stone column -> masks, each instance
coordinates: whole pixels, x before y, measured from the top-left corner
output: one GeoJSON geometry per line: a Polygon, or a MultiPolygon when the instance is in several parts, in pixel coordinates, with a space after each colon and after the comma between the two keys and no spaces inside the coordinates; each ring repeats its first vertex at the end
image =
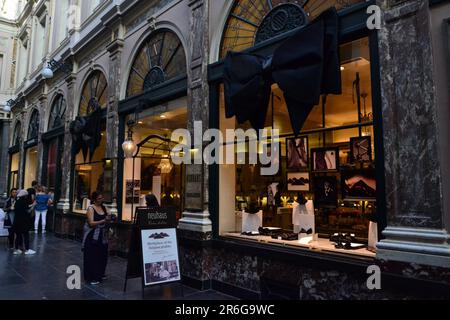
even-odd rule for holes
{"type": "Polygon", "coordinates": [[[10,145],[10,140],[11,120],[5,119],[1,121],[1,129],[0,154],[0,168],[3,168],[3,174],[0,180],[0,197],[7,196],[9,192],[8,189],[8,184],[9,170],[10,172],[9,165],[9,158],[8,149],[10,145]]]}
{"type": "MultiPolygon", "coordinates": [[[[121,60],[124,41],[120,39],[114,39],[107,47],[110,57],[109,61],[108,98],[107,123],[107,128],[106,137],[107,141],[106,150],[106,158],[113,159],[110,164],[112,167],[110,173],[112,186],[111,187],[112,199],[117,198],[118,192],[118,177],[124,173],[118,171],[118,159],[117,159],[119,144],[118,138],[119,130],[119,116],[118,114],[121,88],[121,60]]],[[[113,209],[113,213],[117,213],[117,208],[113,209]]]]}
{"type": "MultiPolygon", "coordinates": [[[[207,74],[209,59],[209,0],[189,0],[190,14],[190,37],[189,41],[190,45],[189,52],[191,53],[188,71],[188,128],[194,141],[194,121],[201,121],[203,125],[203,132],[209,127],[209,95],[208,74],[207,74]]],[[[208,166],[203,164],[194,164],[186,166],[185,206],[186,210],[183,214],[183,218],[179,222],[179,229],[198,233],[202,240],[211,238],[212,226],[208,206],[208,166]]],[[[202,152],[200,147],[198,152],[202,152]]]]}
{"type": "Polygon", "coordinates": [[[46,94],[43,94],[39,99],[40,102],[39,111],[40,118],[39,121],[38,142],[38,162],[36,176],[36,181],[42,184],[45,181],[41,180],[45,177],[42,177],[43,168],[46,164],[43,163],[44,157],[44,147],[42,139],[42,135],[45,131],[45,128],[47,124],[47,119],[45,118],[47,113],[45,112],[48,107],[48,99],[46,94]]]}
{"type": "Polygon", "coordinates": [[[382,27],[379,33],[379,44],[385,165],[386,183],[386,198],[388,225],[384,232],[385,239],[378,244],[378,258],[385,261],[395,261],[440,266],[450,266],[450,255],[449,236],[444,229],[443,216],[441,165],[439,157],[437,118],[437,102],[433,71],[432,46],[430,31],[429,2],[424,0],[407,1],[391,0],[382,0],[377,3],[382,9],[382,27]]]}
{"type": "Polygon", "coordinates": [[[67,107],[65,116],[64,135],[64,146],[63,153],[61,159],[62,174],[61,185],[61,194],[60,199],[57,206],[58,209],[63,211],[63,213],[68,213],[70,209],[70,204],[72,199],[70,199],[71,178],[72,164],[73,161],[72,156],[72,137],[70,131],[70,124],[74,117],[74,110],[76,109],[74,104],[75,99],[74,92],[75,88],[76,74],[71,74],[66,77],[67,91],[67,95],[66,99],[67,107]]]}

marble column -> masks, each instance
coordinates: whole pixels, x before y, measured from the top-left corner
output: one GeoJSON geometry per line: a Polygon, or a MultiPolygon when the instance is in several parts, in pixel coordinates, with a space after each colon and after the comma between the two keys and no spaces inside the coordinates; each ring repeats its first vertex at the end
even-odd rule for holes
{"type": "Polygon", "coordinates": [[[383,0],[377,3],[382,9],[382,26],[378,33],[380,62],[383,128],[385,160],[387,219],[388,225],[383,234],[387,238],[378,244],[378,258],[387,261],[395,261],[440,266],[450,266],[450,255],[449,236],[444,229],[441,168],[439,157],[439,150],[437,120],[437,100],[433,73],[432,44],[430,28],[429,2],[424,0],[407,1],[383,0]]]}
{"type": "Polygon", "coordinates": [[[61,159],[62,174],[61,185],[61,194],[60,199],[57,206],[58,209],[63,211],[63,213],[68,213],[70,209],[70,191],[72,180],[71,182],[72,158],[72,137],[70,131],[70,124],[74,117],[75,103],[75,99],[74,92],[75,88],[76,74],[71,74],[66,77],[67,93],[66,101],[67,107],[65,115],[64,136],[64,146],[63,153],[61,159]]]}
{"type": "Polygon", "coordinates": [[[10,140],[11,120],[7,119],[1,120],[1,130],[0,153],[0,168],[3,168],[3,174],[0,180],[0,197],[7,196],[8,192],[8,180],[9,174],[5,174],[10,172],[9,165],[9,158],[8,149],[10,145],[10,140]]]}
{"type": "Polygon", "coordinates": [[[37,170],[36,175],[36,181],[42,184],[44,182],[42,174],[43,170],[44,162],[43,164],[44,156],[44,145],[42,139],[42,135],[45,131],[46,125],[47,127],[46,111],[48,107],[48,101],[47,94],[44,94],[39,97],[40,106],[39,104],[39,113],[40,117],[39,122],[38,143],[37,148],[38,146],[38,162],[36,170],[37,170]]]}
{"type": "MultiPolygon", "coordinates": [[[[203,125],[203,131],[209,128],[209,87],[208,82],[209,42],[208,36],[209,32],[209,0],[189,0],[190,16],[190,37],[189,42],[190,46],[189,51],[191,53],[188,74],[188,128],[194,141],[194,122],[201,121],[203,125]]],[[[206,239],[210,238],[212,230],[212,224],[210,218],[208,201],[208,166],[203,164],[186,165],[185,208],[186,208],[182,218],[179,222],[179,229],[199,233],[200,239],[206,239]]]]}
{"type": "MultiPolygon", "coordinates": [[[[106,158],[113,159],[110,164],[111,168],[109,173],[111,178],[107,183],[112,183],[111,187],[112,199],[117,198],[118,192],[118,176],[124,173],[118,172],[118,158],[117,160],[119,144],[118,138],[119,132],[119,116],[118,114],[121,88],[121,78],[122,74],[121,63],[122,53],[124,41],[120,39],[114,39],[107,47],[109,54],[109,60],[108,99],[107,122],[107,129],[106,138],[107,142],[106,147],[106,158]]],[[[112,213],[117,214],[117,208],[112,207],[112,213]]]]}

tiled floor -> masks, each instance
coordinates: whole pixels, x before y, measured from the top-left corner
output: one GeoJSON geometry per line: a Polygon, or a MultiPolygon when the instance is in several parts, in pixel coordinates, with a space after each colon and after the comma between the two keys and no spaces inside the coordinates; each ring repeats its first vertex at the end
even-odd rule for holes
{"type": "MultiPolygon", "coordinates": [[[[14,256],[6,247],[6,239],[0,239],[0,300],[138,300],[142,299],[141,279],[132,279],[128,281],[128,288],[126,293],[123,292],[124,278],[126,267],[126,260],[116,257],[110,257],[107,269],[108,280],[98,286],[92,286],[83,283],[81,290],[69,290],[66,284],[68,276],[66,272],[68,266],[75,265],[82,266],[82,254],[80,248],[80,243],[53,237],[51,234],[43,235],[31,235],[31,248],[37,251],[36,256],[14,256]]],[[[184,286],[184,297],[180,285],[176,284],[170,284],[163,287],[153,287],[145,290],[145,299],[154,300],[229,300],[234,298],[211,290],[203,292],[184,286]]]]}

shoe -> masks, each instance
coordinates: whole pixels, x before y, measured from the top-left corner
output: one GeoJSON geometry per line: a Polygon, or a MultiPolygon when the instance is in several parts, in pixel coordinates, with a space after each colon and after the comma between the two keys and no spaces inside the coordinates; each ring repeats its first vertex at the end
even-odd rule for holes
{"type": "Polygon", "coordinates": [[[33,255],[37,253],[33,250],[30,249],[26,251],[25,254],[26,255],[33,255]]]}
{"type": "Polygon", "coordinates": [[[23,253],[22,250],[16,250],[12,253],[15,255],[21,255],[23,253]]]}
{"type": "Polygon", "coordinates": [[[44,230],[43,229],[42,234],[46,234],[46,230],[44,230]]]}
{"type": "Polygon", "coordinates": [[[105,275],[103,276],[102,277],[103,282],[104,281],[108,279],[109,278],[105,275]]]}
{"type": "Polygon", "coordinates": [[[34,233],[37,234],[39,233],[38,230],[35,230],[34,233]]]}
{"type": "Polygon", "coordinates": [[[94,281],[90,282],[90,285],[98,285],[101,283],[98,281],[94,281]]]}

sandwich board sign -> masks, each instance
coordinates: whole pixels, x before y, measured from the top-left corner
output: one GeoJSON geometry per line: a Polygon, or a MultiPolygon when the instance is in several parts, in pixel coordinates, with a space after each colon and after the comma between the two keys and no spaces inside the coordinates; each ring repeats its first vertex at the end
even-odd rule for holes
{"type": "Polygon", "coordinates": [[[177,282],[181,281],[181,274],[176,225],[176,212],[175,208],[154,208],[141,207],[137,208],[131,236],[126,277],[124,291],[126,291],[127,281],[128,279],[141,277],[142,281],[142,288],[173,282],[177,282]]]}

